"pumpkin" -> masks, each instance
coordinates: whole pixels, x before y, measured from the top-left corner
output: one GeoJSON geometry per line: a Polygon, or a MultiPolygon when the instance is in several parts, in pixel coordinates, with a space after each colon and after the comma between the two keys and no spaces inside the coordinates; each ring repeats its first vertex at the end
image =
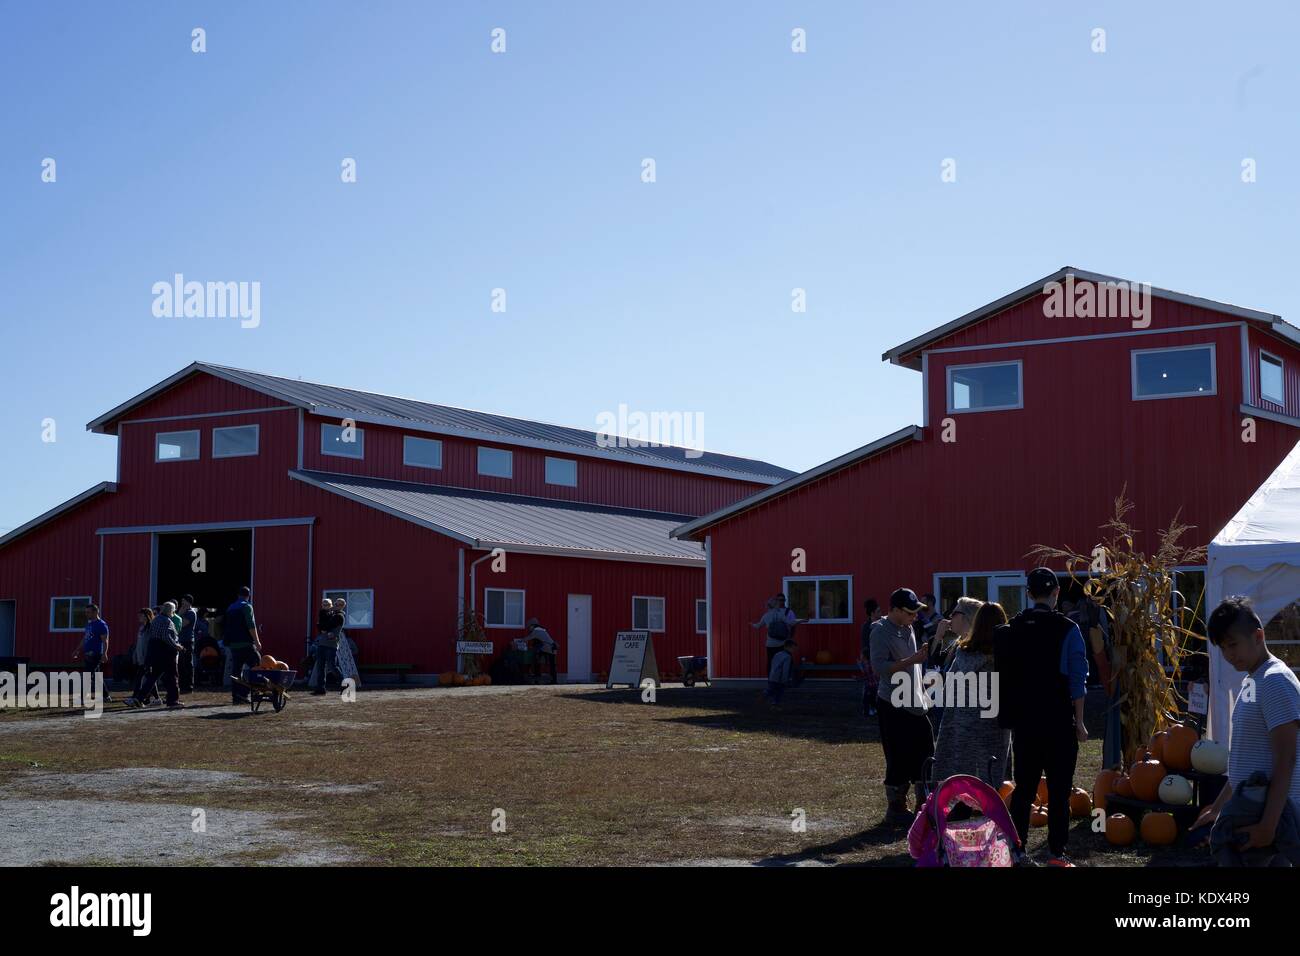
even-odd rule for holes
{"type": "Polygon", "coordinates": [[[832,656],[830,651],[824,649],[822,650],[818,650],[815,655],[815,663],[821,665],[832,664],[832,656]]]}
{"type": "Polygon", "coordinates": [[[1092,801],[1088,793],[1084,790],[1080,788],[1075,788],[1071,794],[1069,801],[1070,813],[1072,817],[1077,818],[1087,817],[1092,812],[1092,801]]]}
{"type": "Polygon", "coordinates": [[[1192,769],[1191,752],[1199,739],[1199,735],[1193,727],[1185,725],[1174,725],[1168,730],[1163,753],[1163,762],[1168,769],[1175,771],[1184,771],[1192,769]]]}
{"type": "Polygon", "coordinates": [[[1195,770],[1208,774],[1222,774],[1226,772],[1228,761],[1228,748],[1216,741],[1206,739],[1196,742],[1191,751],[1191,764],[1195,770]]]}
{"type": "Polygon", "coordinates": [[[262,654],[260,661],[260,669],[274,669],[275,662],[275,658],[268,654],[262,654]]]}
{"type": "Polygon", "coordinates": [[[1047,809],[1043,806],[1036,805],[1031,808],[1030,823],[1032,827],[1043,827],[1047,825],[1048,821],[1047,809]]]}
{"type": "Polygon", "coordinates": [[[482,685],[486,686],[492,683],[490,675],[486,674],[482,674],[480,680],[481,678],[482,685]]]}
{"type": "Polygon", "coordinates": [[[1161,782],[1158,792],[1159,798],[1165,804],[1182,806],[1188,804],[1192,801],[1193,789],[1191,782],[1181,775],[1172,774],[1166,776],[1161,782]]]}
{"type": "Polygon", "coordinates": [[[1105,833],[1107,841],[1111,844],[1117,846],[1127,846],[1133,843],[1136,837],[1136,829],[1132,820],[1124,814],[1116,813],[1107,816],[1105,822],[1105,833]]]}
{"type": "Polygon", "coordinates": [[[1153,802],[1159,799],[1159,787],[1166,774],[1164,766],[1158,760],[1148,759],[1135,764],[1130,768],[1129,776],[1134,794],[1139,800],[1153,802]]]}
{"type": "Polygon", "coordinates": [[[1153,734],[1150,739],[1147,746],[1147,751],[1151,759],[1163,762],[1164,758],[1164,747],[1168,736],[1167,731],[1160,731],[1153,734]]]}
{"type": "Polygon", "coordinates": [[[447,687],[453,685],[454,673],[449,671],[440,673],[438,679],[439,686],[447,687]]]}
{"type": "Polygon", "coordinates": [[[1040,778],[1036,793],[1037,803],[1045,806],[1048,802],[1048,790],[1045,776],[1040,778]]]}
{"type": "Polygon", "coordinates": [[[220,653],[215,647],[207,646],[200,651],[200,659],[204,661],[211,661],[221,657],[220,653]]]}
{"type": "Polygon", "coordinates": [[[1113,769],[1103,769],[1095,779],[1092,796],[1094,805],[1102,810],[1106,810],[1106,797],[1114,791],[1114,785],[1121,773],[1113,769]]]}
{"type": "Polygon", "coordinates": [[[285,671],[289,670],[289,665],[285,662],[276,660],[274,668],[276,670],[285,671]]]}
{"type": "Polygon", "coordinates": [[[458,687],[466,686],[468,682],[466,675],[459,673],[454,673],[452,679],[452,685],[458,687]]]}
{"type": "Polygon", "coordinates": [[[1145,759],[1147,754],[1147,743],[1139,743],[1130,750],[1125,766],[1130,766],[1145,759]]]}
{"type": "Polygon", "coordinates": [[[1141,820],[1140,833],[1144,842],[1156,846],[1170,845],[1176,840],[1178,832],[1176,820],[1171,813],[1153,811],[1145,814],[1141,820]]]}
{"type": "Polygon", "coordinates": [[[1121,773],[1115,779],[1112,792],[1116,795],[1125,798],[1133,798],[1135,795],[1130,777],[1126,774],[1121,773]]]}
{"type": "Polygon", "coordinates": [[[1015,788],[1014,782],[1009,780],[1004,780],[999,789],[999,794],[1005,805],[1009,806],[1010,800],[1015,788]]]}

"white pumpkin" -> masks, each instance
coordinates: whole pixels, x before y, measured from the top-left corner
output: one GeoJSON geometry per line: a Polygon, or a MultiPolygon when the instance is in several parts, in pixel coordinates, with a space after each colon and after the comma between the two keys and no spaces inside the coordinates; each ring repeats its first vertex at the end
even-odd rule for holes
{"type": "Polygon", "coordinates": [[[1171,774],[1164,777],[1159,786],[1158,793],[1161,802],[1170,805],[1184,806],[1190,803],[1193,796],[1193,788],[1191,782],[1181,775],[1171,774]]]}
{"type": "Polygon", "coordinates": [[[1191,760],[1193,768],[1203,773],[1212,774],[1222,774],[1226,772],[1228,764],[1228,748],[1220,742],[1204,739],[1199,741],[1192,747],[1191,760]]]}

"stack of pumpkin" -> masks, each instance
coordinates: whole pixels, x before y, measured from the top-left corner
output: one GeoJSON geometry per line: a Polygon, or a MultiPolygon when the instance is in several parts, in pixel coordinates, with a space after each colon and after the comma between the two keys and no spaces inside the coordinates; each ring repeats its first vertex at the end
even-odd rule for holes
{"type": "MultiPolygon", "coordinates": [[[[1047,825],[1048,792],[1046,778],[1041,776],[1035,796],[1035,802],[1031,805],[1030,823],[1032,827],[1042,827],[1047,825]]],[[[1076,787],[1071,789],[1069,800],[1070,814],[1072,818],[1085,818],[1092,812],[1092,800],[1086,790],[1076,787]]],[[[1004,781],[998,790],[1005,804],[1009,807],[1011,796],[1015,789],[1014,781],[1004,781]]]]}
{"type": "MultiPolygon", "coordinates": [[[[1096,778],[1093,795],[1097,806],[1106,811],[1108,797],[1114,796],[1177,807],[1190,805],[1193,795],[1192,783],[1183,773],[1194,770],[1202,774],[1215,775],[1226,773],[1228,752],[1226,747],[1214,741],[1202,740],[1194,727],[1176,724],[1153,735],[1146,745],[1136,748],[1127,773],[1119,767],[1102,771],[1096,778]]],[[[1178,824],[1173,814],[1167,811],[1149,810],[1142,815],[1140,826],[1122,812],[1111,813],[1106,816],[1106,838],[1113,846],[1131,845],[1139,834],[1145,843],[1158,846],[1172,844],[1178,836],[1178,824]]]]}
{"type": "Polygon", "coordinates": [[[485,686],[491,684],[491,678],[486,673],[471,677],[467,675],[450,671],[439,674],[438,681],[439,685],[444,687],[453,686],[459,687],[464,686],[485,686]]]}
{"type": "Polygon", "coordinates": [[[260,661],[259,669],[266,670],[290,670],[289,665],[285,662],[277,660],[273,656],[266,654],[262,654],[260,661]]]}

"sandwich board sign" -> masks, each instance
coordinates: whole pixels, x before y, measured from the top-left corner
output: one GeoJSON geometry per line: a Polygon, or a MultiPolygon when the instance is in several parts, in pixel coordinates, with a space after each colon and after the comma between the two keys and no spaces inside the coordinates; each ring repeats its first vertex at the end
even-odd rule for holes
{"type": "Polygon", "coordinates": [[[617,684],[626,684],[634,688],[639,687],[645,678],[652,679],[657,687],[661,683],[650,632],[643,630],[617,632],[606,687],[611,688],[617,684]]]}

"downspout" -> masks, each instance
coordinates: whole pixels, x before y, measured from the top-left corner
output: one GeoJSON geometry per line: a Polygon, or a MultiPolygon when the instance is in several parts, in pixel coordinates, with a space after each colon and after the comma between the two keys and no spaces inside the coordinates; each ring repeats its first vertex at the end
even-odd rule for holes
{"type": "Polygon", "coordinates": [[[712,682],[714,678],[714,662],[712,636],[712,621],[714,612],[712,592],[711,535],[705,535],[704,547],[706,558],[706,670],[708,681],[712,682]]]}
{"type": "MultiPolygon", "coordinates": [[[[473,561],[470,566],[470,607],[471,615],[474,615],[476,608],[476,568],[478,564],[492,557],[491,550],[483,556],[473,561]]],[[[457,672],[462,672],[462,655],[457,654],[457,672]]],[[[461,559],[463,564],[463,557],[464,549],[462,549],[462,555],[461,559]]]]}

